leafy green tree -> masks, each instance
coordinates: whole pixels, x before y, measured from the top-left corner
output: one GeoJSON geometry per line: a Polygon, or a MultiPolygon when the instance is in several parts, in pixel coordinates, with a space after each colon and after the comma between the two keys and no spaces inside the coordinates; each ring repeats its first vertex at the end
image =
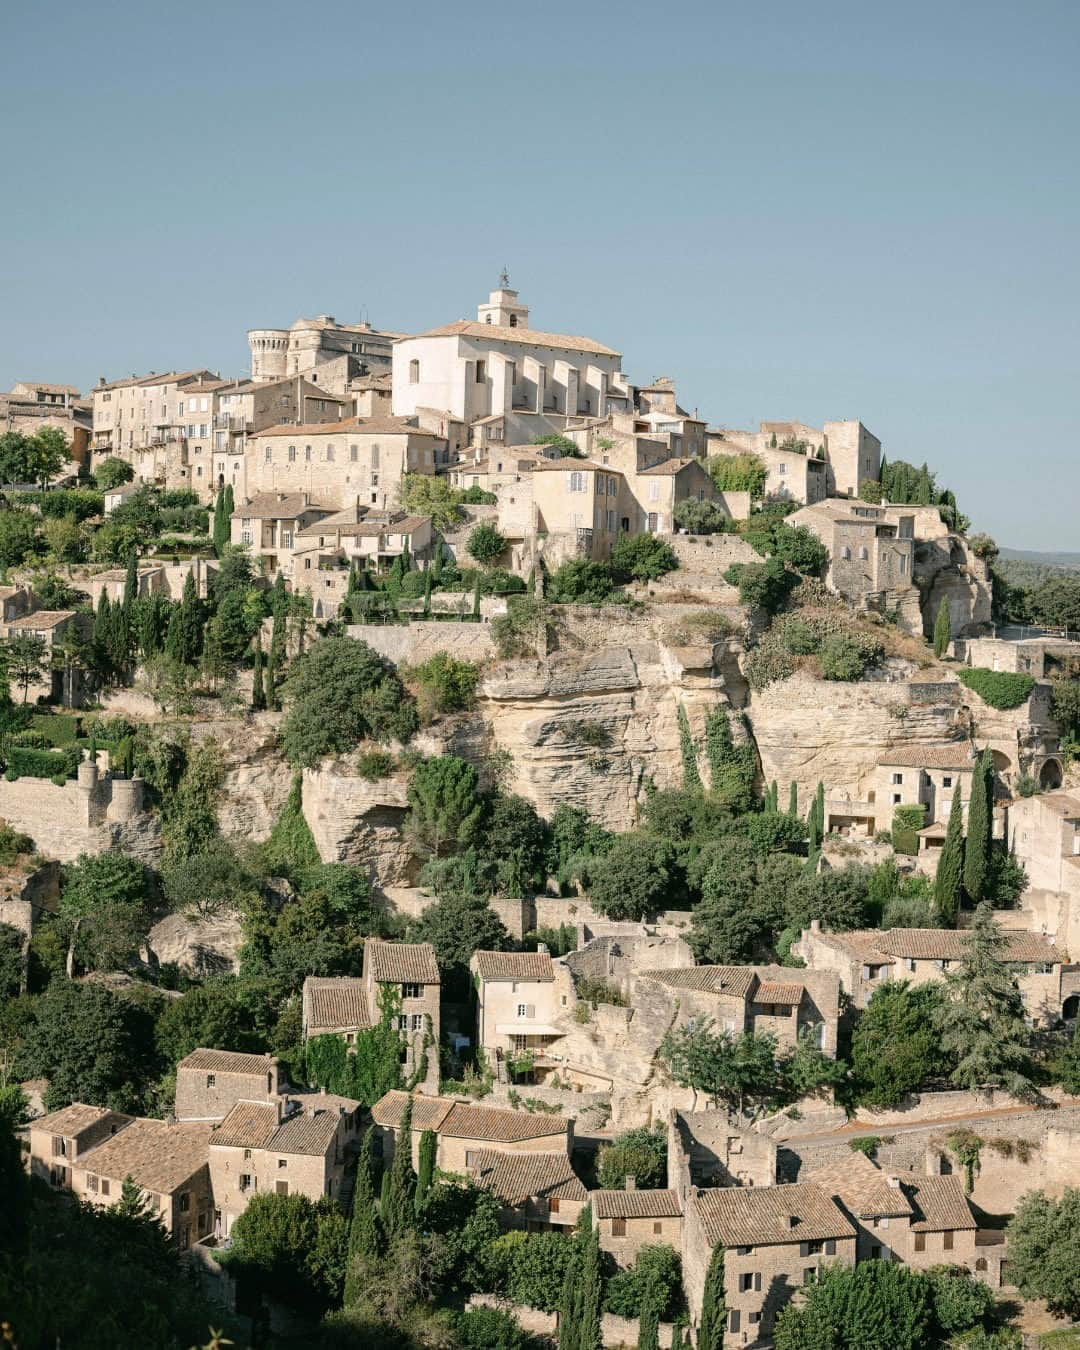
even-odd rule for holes
{"type": "Polygon", "coordinates": [[[724,1350],[724,1334],[726,1329],[727,1313],[724,1277],[724,1248],[719,1244],[713,1247],[706,1275],[698,1333],[698,1350],[724,1350]]]}
{"type": "Polygon", "coordinates": [[[407,678],[421,685],[420,704],[421,719],[426,721],[424,714],[438,712],[449,713],[468,710],[474,706],[479,674],[478,668],[474,663],[457,659],[446,652],[435,653],[428,661],[408,669],[407,678]]]}
{"type": "Polygon", "coordinates": [[[1019,1097],[1032,1095],[1029,1036],[1024,1007],[1013,971],[1005,959],[1007,941],[987,903],[977,906],[964,952],[955,969],[945,973],[947,999],[934,1015],[942,1049],[955,1060],[950,1079],[958,1086],[967,1089],[988,1085],[1002,1087],[1019,1097]]]}
{"type": "Polygon", "coordinates": [[[423,855],[437,858],[469,844],[475,837],[483,815],[476,768],[452,754],[425,759],[415,767],[408,789],[409,814],[406,824],[406,831],[417,850],[423,855]]]}
{"type": "Polygon", "coordinates": [[[637,535],[620,534],[612,548],[610,562],[612,572],[617,582],[637,581],[642,582],[653,581],[679,567],[678,560],[670,544],[665,540],[653,534],[645,533],[637,535]]]}
{"type": "Polygon", "coordinates": [[[210,839],[203,851],[178,859],[165,869],[163,877],[166,898],[174,911],[192,917],[211,917],[243,907],[259,890],[260,880],[232,841],[219,838],[210,839]]]}
{"type": "Polygon", "coordinates": [[[20,993],[23,982],[23,935],[21,931],[6,923],[0,923],[0,1004],[15,997],[20,993]]]}
{"type": "Polygon", "coordinates": [[[767,614],[775,614],[781,608],[798,579],[796,574],[787,570],[778,558],[772,557],[761,563],[733,563],[724,574],[724,579],[739,590],[740,603],[751,608],[761,609],[767,614]]]}
{"type": "Polygon", "coordinates": [[[602,1188],[608,1190],[623,1190],[628,1177],[632,1177],[638,1189],[653,1189],[663,1185],[666,1177],[667,1149],[666,1130],[659,1124],[653,1128],[641,1127],[625,1131],[609,1144],[601,1147],[597,1159],[597,1175],[602,1188]]]}
{"type": "Polygon", "coordinates": [[[688,498],[676,503],[673,512],[673,520],[676,527],[693,535],[708,535],[727,532],[734,527],[729,513],[718,503],[711,501],[699,501],[695,498],[688,498]]]}
{"type": "Polygon", "coordinates": [[[180,998],[166,1002],[156,1022],[155,1031],[156,1043],[162,1059],[168,1065],[174,1065],[197,1048],[258,1052],[264,1048],[252,1024],[251,1014],[239,981],[234,976],[214,976],[188,990],[180,998]]]}
{"type": "Polygon", "coordinates": [[[817,1042],[817,1028],[806,1027],[799,1033],[794,1051],[778,1060],[777,1067],[785,1095],[796,1101],[808,1096],[821,1094],[823,1089],[835,1089],[842,1081],[845,1074],[845,1067],[833,1057],[827,1056],[817,1042]]]}
{"type": "Polygon", "coordinates": [[[972,776],[971,796],[968,806],[968,824],[964,855],[964,886],[972,906],[978,905],[983,898],[987,881],[992,843],[992,811],[991,788],[993,776],[993,767],[989,749],[985,749],[979,759],[972,776]]]}
{"type": "MultiPolygon", "coordinates": [[[[582,1245],[580,1287],[578,1292],[577,1343],[578,1350],[602,1350],[601,1326],[603,1281],[602,1259],[599,1242],[599,1230],[590,1221],[576,1237],[582,1245]]],[[[586,1206],[584,1213],[589,1211],[590,1207],[586,1206]]]]}
{"type": "Polygon", "coordinates": [[[223,487],[218,490],[214,508],[212,537],[216,554],[220,557],[229,542],[230,534],[230,522],[225,507],[225,491],[223,487]]]}
{"type": "Polygon", "coordinates": [[[0,435],[0,480],[12,485],[26,482],[30,477],[30,459],[29,438],[17,431],[11,430],[0,435]]]}
{"type": "Polygon", "coordinates": [[[1045,1299],[1052,1312],[1073,1319],[1080,1317],[1080,1190],[1068,1186],[1059,1199],[1050,1198],[1041,1191],[1033,1191],[1022,1197],[1005,1231],[1008,1243],[1010,1280],[1028,1299],[1045,1299]]]}
{"type": "Polygon", "coordinates": [[[757,765],[753,741],[748,736],[739,744],[735,743],[727,709],[722,704],[716,706],[706,717],[706,753],[710,770],[710,788],[713,794],[721,798],[733,812],[740,813],[749,809],[753,798],[753,788],[757,765]]]}
{"type": "Polygon", "coordinates": [[[137,952],[140,940],[146,928],[149,898],[149,878],[144,864],[117,849],[95,855],[81,854],[76,862],[63,868],[59,914],[69,932],[68,974],[72,976],[76,959],[90,969],[110,970],[124,969],[137,952]]]}
{"type": "Polygon", "coordinates": [[[873,1260],[851,1267],[836,1265],[823,1267],[800,1304],[789,1304],[778,1316],[775,1331],[776,1350],[921,1350],[932,1341],[932,1309],[929,1282],[925,1276],[897,1263],[873,1260]]]}
{"type": "Polygon", "coordinates": [[[473,529],[469,535],[466,546],[468,553],[480,566],[488,566],[494,563],[505,550],[506,540],[494,524],[483,522],[473,529]]]}
{"type": "Polygon", "coordinates": [[[550,575],[545,592],[546,599],[552,604],[575,604],[602,605],[611,599],[616,589],[614,577],[609,565],[587,559],[572,559],[565,562],[550,575]]]}
{"type": "Polygon", "coordinates": [[[609,850],[589,863],[587,883],[591,902],[598,911],[613,919],[639,920],[666,908],[673,898],[680,879],[674,845],[664,839],[637,833],[616,836],[609,850]]]}
{"type": "Polygon", "coordinates": [[[134,476],[134,467],[126,461],[114,456],[109,456],[95,469],[94,478],[98,489],[103,492],[109,492],[120,486],[133,480],[134,476]]]}
{"type": "Polygon", "coordinates": [[[938,919],[943,926],[950,927],[954,925],[959,908],[963,884],[964,860],[963,814],[960,787],[954,789],[945,841],[937,862],[934,886],[934,903],[938,919]]]}
{"type": "Polygon", "coordinates": [[[772,554],[804,575],[817,576],[821,574],[829,560],[828,550],[816,535],[805,525],[793,526],[782,521],[773,531],[773,541],[772,554]]]}
{"type": "Polygon", "coordinates": [[[619,1271],[608,1279],[605,1292],[605,1310],[622,1317],[633,1319],[643,1315],[650,1306],[657,1321],[671,1318],[678,1314],[682,1291],[682,1269],[678,1253],[668,1243],[642,1244],[631,1267],[619,1271]]]}
{"type": "Polygon", "coordinates": [[[301,1193],[286,1195],[264,1192],[253,1195],[244,1212],[232,1224],[229,1249],[222,1251],[219,1258],[228,1271],[253,1288],[279,1302],[316,1315],[341,1302],[348,1245],[348,1224],[336,1203],[324,1197],[315,1203],[301,1193]]]}
{"type": "Polygon", "coordinates": [[[886,1108],[896,1106],[908,1094],[920,1090],[928,1081],[945,1075],[950,1063],[939,1042],[936,1020],[944,1000],[944,992],[938,984],[930,983],[913,986],[906,981],[891,981],[874,991],[852,1034],[853,1085],[856,1099],[862,1105],[886,1108]]]}
{"type": "Polygon", "coordinates": [[[19,632],[4,640],[0,655],[8,674],[22,689],[22,702],[26,704],[30,685],[42,681],[50,668],[48,650],[44,639],[31,632],[19,632]]]}
{"type": "Polygon", "coordinates": [[[309,767],[326,754],[346,752],[367,736],[378,741],[408,740],[418,725],[415,706],[405,693],[398,678],[367,644],[345,637],[327,637],[294,660],[283,687],[288,710],[281,730],[285,753],[292,763],[309,767]]]}
{"type": "Polygon", "coordinates": [[[509,933],[486,899],[474,895],[450,894],[440,898],[425,908],[418,919],[408,928],[408,942],[430,942],[435,950],[437,960],[445,979],[449,972],[466,970],[471,956],[475,950],[507,950],[511,945],[509,933]]]}
{"type": "Polygon", "coordinates": [[[765,1100],[775,1092],[777,1085],[776,1038],[769,1033],[743,1032],[737,1036],[724,1030],[714,1031],[714,1019],[704,1018],[669,1031],[661,1044],[660,1054],[667,1064],[672,1077],[679,1085],[707,1094],[714,1106],[726,1105],[742,1112],[745,1102],[765,1100]]]}
{"type": "Polygon", "coordinates": [[[767,472],[765,464],[758,456],[748,452],[712,456],[707,460],[706,467],[719,491],[748,491],[755,500],[763,495],[767,472]]]}
{"type": "Polygon", "coordinates": [[[995,1306],[994,1294],[988,1284],[973,1277],[969,1271],[956,1266],[943,1265],[930,1268],[925,1274],[929,1282],[934,1321],[938,1329],[946,1335],[963,1332],[983,1322],[991,1316],[995,1306]]]}
{"type": "Polygon", "coordinates": [[[945,656],[952,636],[950,615],[947,600],[943,597],[940,603],[935,620],[932,639],[935,656],[940,659],[945,656]]]}
{"type": "Polygon", "coordinates": [[[476,875],[494,894],[523,895],[542,888],[545,880],[545,861],[548,850],[548,828],[531,803],[516,795],[497,792],[486,799],[482,823],[476,834],[476,875]]]}

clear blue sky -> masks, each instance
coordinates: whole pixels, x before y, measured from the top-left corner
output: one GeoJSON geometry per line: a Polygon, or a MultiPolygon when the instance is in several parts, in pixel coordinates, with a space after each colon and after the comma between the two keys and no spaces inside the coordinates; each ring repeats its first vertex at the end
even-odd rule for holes
{"type": "Polygon", "coordinates": [[[979,526],[1014,548],[1077,548],[1076,405],[1080,318],[1078,147],[1080,11],[1074,0],[914,0],[900,7],[832,0],[816,3],[488,3],[193,3],[174,7],[114,0],[91,6],[44,2],[9,14],[0,61],[0,133],[7,181],[0,218],[0,389],[26,377],[90,386],[97,377],[194,366],[245,373],[245,330],[320,312],[412,332],[469,315],[506,263],[538,327],[591,335],[621,349],[631,379],[674,374],[682,401],[720,424],[861,417],[894,456],[929,461],[979,526]]]}

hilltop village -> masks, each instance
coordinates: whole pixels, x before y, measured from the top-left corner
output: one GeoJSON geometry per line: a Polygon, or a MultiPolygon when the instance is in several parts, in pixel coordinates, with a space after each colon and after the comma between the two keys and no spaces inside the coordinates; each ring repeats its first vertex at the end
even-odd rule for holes
{"type": "Polygon", "coordinates": [[[948,446],[928,466],[883,443],[857,416],[728,427],[683,406],[674,376],[638,383],[606,342],[539,329],[505,273],[474,314],[415,335],[320,317],[248,332],[249,376],[197,368],[102,379],[90,390],[26,381],[0,397],[0,653],[0,1191],[5,1197],[0,1313],[15,1345],[263,1346],[758,1350],[1004,1349],[1068,1334],[1080,1302],[1080,582],[1062,574],[1019,586],[948,487],[948,446]]]}

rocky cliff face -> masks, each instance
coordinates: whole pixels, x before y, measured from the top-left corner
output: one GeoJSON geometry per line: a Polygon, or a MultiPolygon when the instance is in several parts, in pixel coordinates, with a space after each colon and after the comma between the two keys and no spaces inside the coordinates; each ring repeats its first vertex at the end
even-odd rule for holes
{"type": "Polygon", "coordinates": [[[406,809],[406,776],[400,773],[373,783],[350,774],[345,764],[331,763],[314,770],[305,770],[303,778],[303,810],[323,861],[342,861],[365,867],[374,883],[381,887],[411,885],[415,875],[415,864],[401,831],[406,809]]]}

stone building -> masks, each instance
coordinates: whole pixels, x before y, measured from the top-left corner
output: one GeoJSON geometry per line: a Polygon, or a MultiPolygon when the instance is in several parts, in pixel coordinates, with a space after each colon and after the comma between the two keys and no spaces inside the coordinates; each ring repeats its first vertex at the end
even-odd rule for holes
{"type": "MultiPolygon", "coordinates": [[[[560,1153],[569,1158],[572,1151],[573,1121],[560,1115],[481,1105],[465,1099],[431,1096],[414,1096],[411,1126],[414,1165],[418,1162],[420,1139],[425,1130],[433,1130],[437,1139],[436,1165],[444,1171],[467,1173],[481,1154],[495,1150],[502,1153],[535,1154],[560,1153]]],[[[393,1090],[385,1095],[370,1109],[385,1166],[390,1164],[409,1093],[393,1090]]]]}
{"type": "MultiPolygon", "coordinates": [[[[711,477],[696,459],[673,458],[633,473],[631,481],[631,491],[638,505],[638,516],[632,523],[632,532],[672,533],[675,529],[674,508],[683,501],[712,501],[726,509],[725,495],[718,493],[711,477]]],[[[749,500],[747,495],[745,515],[749,515],[749,500]]],[[[729,508],[726,513],[733,518],[729,508]]]]}
{"type": "Polygon", "coordinates": [[[871,838],[878,831],[890,829],[896,807],[922,804],[927,825],[947,825],[953,794],[959,790],[965,810],[970,797],[972,779],[977,760],[974,745],[967,739],[940,745],[914,744],[890,748],[881,755],[873,771],[861,784],[857,796],[827,796],[826,801],[826,832],[862,833],[871,838]]]}
{"type": "Polygon", "coordinates": [[[393,347],[393,410],[398,416],[413,417],[423,408],[444,410],[467,426],[490,417],[498,423],[492,434],[505,442],[530,441],[535,434],[565,428],[568,418],[607,415],[609,394],[613,387],[625,389],[618,352],[591,339],[539,331],[529,326],[529,311],[505,278],[478,309],[476,321],[461,320],[396,342],[393,347]]]}
{"type": "Polygon", "coordinates": [[[745,1346],[753,1348],[771,1344],[776,1316],[798,1290],[814,1281],[823,1264],[855,1264],[857,1230],[825,1189],[811,1182],[750,1189],[743,1188],[692,1190],[687,1197],[684,1223],[683,1274],[692,1327],[699,1325],[706,1276],[714,1248],[719,1244],[724,1248],[724,1286],[728,1317],[724,1343],[727,1350],[745,1346]]]}
{"type": "Polygon", "coordinates": [[[719,1027],[735,1035],[745,1032],[774,1034],[782,1047],[793,1048],[803,1033],[810,1032],[826,1054],[836,1056],[840,981],[833,972],[819,969],[810,971],[778,966],[696,966],[640,972],[635,984],[650,981],[665,987],[677,1003],[676,1025],[704,1017],[715,1019],[719,1027]]]}
{"type": "Polygon", "coordinates": [[[21,778],[12,782],[0,778],[0,817],[15,829],[30,833],[40,851],[61,862],[73,862],[82,852],[99,853],[124,841],[130,845],[152,842],[152,832],[143,828],[144,780],[138,777],[127,779],[100,774],[98,765],[86,759],[78,766],[76,779],[57,785],[49,779],[21,778]]]}
{"type": "Polygon", "coordinates": [[[763,496],[766,501],[789,502],[811,505],[826,498],[828,484],[828,465],[811,450],[799,450],[760,444],[761,438],[751,433],[747,434],[750,444],[746,443],[741,433],[710,430],[707,435],[707,456],[754,453],[766,469],[763,496]]]}
{"type": "MultiPolygon", "coordinates": [[[[806,961],[809,970],[835,972],[845,993],[851,996],[857,1008],[864,1008],[875,990],[889,979],[902,979],[915,985],[939,979],[958,965],[967,950],[969,935],[965,930],[923,929],[856,930],[845,932],[826,932],[815,919],[792,947],[792,952],[806,961]]],[[[1044,934],[1018,929],[1002,929],[1006,942],[1004,958],[1015,967],[1019,987],[1029,1020],[1038,1025],[1052,1025],[1062,1017],[1067,1005],[1075,1013],[1080,987],[1080,967],[1070,963],[1068,951],[1044,934]]]]}
{"type": "MultiPolygon", "coordinates": [[[[53,650],[62,644],[66,635],[82,626],[81,616],[73,610],[45,610],[41,609],[0,622],[0,637],[7,639],[28,635],[39,639],[44,645],[47,666],[39,678],[25,687],[26,701],[64,702],[68,706],[74,706],[79,697],[80,685],[74,671],[70,680],[66,682],[61,662],[53,663],[53,650]]],[[[20,695],[23,691],[20,685],[18,691],[20,695]]]]}
{"type": "Polygon", "coordinates": [[[922,617],[918,591],[914,587],[915,517],[904,514],[893,520],[888,519],[885,507],[830,500],[802,508],[786,518],[789,525],[807,527],[825,546],[830,556],[824,575],[826,584],[856,607],[881,610],[899,610],[907,628],[922,633],[922,617]]]}
{"type": "Polygon", "coordinates": [[[154,447],[181,446],[192,423],[200,428],[200,414],[210,417],[210,396],[205,394],[193,404],[185,392],[189,385],[219,378],[205,368],[179,372],[154,373],[111,382],[101,379],[92,392],[93,426],[91,447],[95,458],[111,455],[120,456],[135,464],[138,475],[152,482],[156,479],[151,455],[149,473],[136,451],[147,451],[154,447]]]}
{"type": "Polygon", "coordinates": [[[761,455],[770,472],[766,484],[766,495],[775,495],[780,499],[814,501],[827,496],[857,498],[863,483],[880,478],[881,442],[857,419],[825,422],[821,430],[796,422],[760,422],[758,432],[727,428],[709,432],[708,453],[736,453],[747,451],[761,455]],[[814,460],[824,465],[824,485],[820,481],[820,471],[811,467],[814,460]],[[779,461],[788,467],[783,475],[778,472],[779,461]],[[776,454],[783,454],[783,460],[776,461],[776,454]]]}
{"type": "Polygon", "coordinates": [[[733,1125],[726,1112],[713,1109],[692,1111],[673,1109],[668,1116],[667,1180],[669,1188],[677,1191],[684,1199],[692,1188],[731,1186],[771,1186],[777,1181],[777,1145],[765,1135],[733,1125]]]}
{"type": "Polygon", "coordinates": [[[311,501],[307,492],[260,492],[251,498],[237,503],[230,520],[230,539],[233,544],[250,549],[253,557],[260,560],[268,575],[273,576],[280,570],[291,576],[293,553],[300,543],[299,534],[303,528],[331,515],[333,509],[311,501]]]}
{"type": "Polygon", "coordinates": [[[907,1171],[883,1170],[863,1154],[854,1152],[844,1160],[807,1171],[805,1180],[822,1188],[839,1204],[856,1229],[856,1260],[895,1260],[922,1270],[941,1264],[963,1266],[977,1274],[976,1222],[958,1175],[921,1176],[907,1171]]]}
{"type": "Polygon", "coordinates": [[[415,1091],[434,1093],[438,1088],[438,1050],[441,1032],[440,1006],[441,977],[431,944],[392,943],[369,937],[365,944],[362,977],[306,977],[301,998],[304,1040],[316,1035],[340,1034],[351,1044],[359,1030],[378,1024],[384,991],[391,991],[398,1002],[397,1021],[404,1043],[403,1073],[407,1079],[422,1069],[415,1091]]]}
{"type": "Polygon", "coordinates": [[[354,380],[390,371],[392,344],[403,334],[373,328],[370,323],[339,324],[332,315],[320,315],[313,319],[298,319],[287,329],[266,328],[250,330],[247,335],[251,358],[252,380],[259,383],[302,375],[333,393],[345,395],[354,380]]]}
{"type": "Polygon", "coordinates": [[[72,386],[32,381],[16,382],[8,393],[0,395],[0,433],[14,431],[29,437],[46,427],[59,430],[69,442],[71,460],[79,465],[88,464],[92,416],[90,403],[82,399],[78,390],[72,386]]]}
{"type": "Polygon", "coordinates": [[[539,1153],[509,1153],[497,1150],[479,1150],[473,1153],[467,1172],[474,1184],[491,1192],[500,1201],[500,1221],[505,1228],[532,1231],[572,1231],[588,1198],[588,1193],[573,1169],[565,1152],[539,1153]]]}
{"type": "Polygon", "coordinates": [[[271,1102],[239,1100],[209,1135],[208,1148],[214,1203],[213,1231],[216,1238],[227,1239],[235,1221],[246,1209],[252,1196],[264,1191],[281,1195],[302,1194],[314,1202],[324,1197],[341,1200],[349,1146],[358,1143],[360,1102],[323,1093],[307,1095],[299,1099],[284,1097],[271,1102]]]}
{"type": "Polygon", "coordinates": [[[624,474],[591,461],[568,458],[536,464],[532,471],[532,517],[529,534],[538,538],[561,541],[568,554],[603,560],[607,559],[619,534],[631,532],[631,523],[637,516],[637,505],[624,474]]]}
{"type": "Polygon", "coordinates": [[[246,491],[252,495],[269,492],[304,493],[334,510],[362,504],[382,511],[399,508],[403,475],[436,473],[436,452],[442,445],[441,438],[412,421],[397,417],[378,418],[301,426],[282,425],[251,434],[246,457],[246,491]]]}
{"type": "Polygon", "coordinates": [[[107,1140],[81,1153],[72,1167],[71,1191],[81,1201],[107,1208],[120,1198],[124,1181],[130,1177],[149,1201],[148,1212],[158,1218],[181,1251],[208,1235],[212,1228],[212,1196],[207,1151],[209,1124],[201,1122],[176,1123],[163,1120],[136,1118],[107,1140]]]}
{"type": "Polygon", "coordinates": [[[32,1120],[28,1126],[30,1174],[60,1189],[71,1189],[73,1168],[80,1164],[83,1155],[131,1123],[133,1117],[101,1107],[76,1103],[32,1120]]]}
{"type": "MultiPolygon", "coordinates": [[[[1007,836],[1009,847],[1027,872],[1029,884],[1021,899],[1021,908],[1016,917],[1033,932],[1041,932],[1066,950],[1080,950],[1080,797],[1068,791],[1052,791],[1014,800],[1007,809],[1007,836]]],[[[1072,1019],[1080,1010],[1080,1002],[1071,994],[1063,1000],[1063,1016],[1072,1019]]]]}
{"type": "Polygon", "coordinates": [[[575,999],[572,979],[565,965],[553,962],[548,951],[518,953],[477,951],[469,962],[477,998],[477,1044],[494,1062],[529,1052],[540,1058],[563,1033],[554,1022],[575,999]]]}
{"type": "Polygon", "coordinates": [[[284,1083],[278,1062],[273,1056],[199,1048],[179,1062],[176,1072],[175,1113],[178,1120],[215,1122],[223,1120],[238,1101],[269,1103],[282,1096],[284,1083]]]}
{"type": "Polygon", "coordinates": [[[320,572],[346,574],[352,566],[379,573],[386,570],[406,551],[414,563],[427,561],[434,556],[435,534],[432,517],[427,515],[409,515],[401,511],[382,511],[363,506],[352,506],[331,513],[301,527],[294,539],[290,574],[297,589],[307,589],[315,584],[314,574],[320,572]]]}
{"type": "Polygon", "coordinates": [[[622,1267],[634,1265],[642,1245],[666,1244],[681,1252],[683,1245],[683,1205],[681,1196],[677,1191],[665,1189],[637,1189],[629,1177],[626,1190],[594,1190],[589,1193],[593,1222],[598,1231],[600,1247],[622,1267]]]}

